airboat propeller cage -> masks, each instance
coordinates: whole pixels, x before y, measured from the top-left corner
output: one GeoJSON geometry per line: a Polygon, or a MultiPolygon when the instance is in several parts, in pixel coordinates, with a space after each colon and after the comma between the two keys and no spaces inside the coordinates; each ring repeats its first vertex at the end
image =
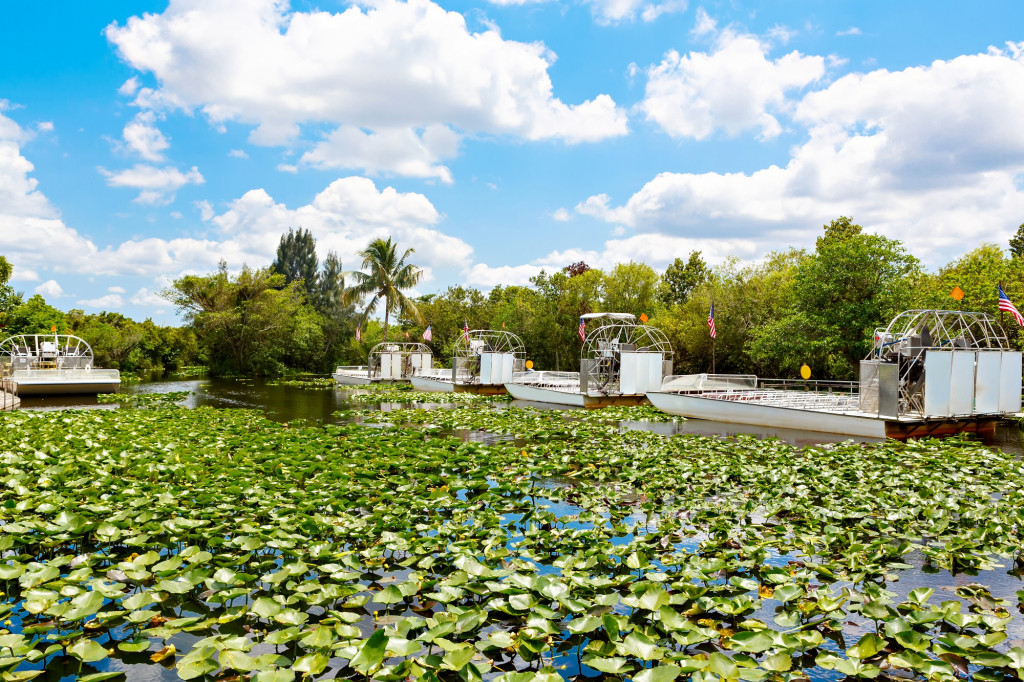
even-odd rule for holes
{"type": "Polygon", "coordinates": [[[595,320],[602,325],[587,333],[581,353],[580,376],[580,391],[585,394],[592,390],[625,395],[641,395],[660,388],[663,377],[672,374],[673,352],[670,342],[662,331],[653,326],[638,324],[634,315],[626,313],[592,313],[581,316],[586,323],[595,320]]]}
{"type": "Polygon", "coordinates": [[[501,330],[472,330],[467,333],[462,333],[456,341],[453,352],[452,381],[457,384],[468,383],[476,383],[489,386],[502,385],[512,381],[514,373],[525,370],[525,348],[521,339],[513,333],[501,330]]]}
{"type": "Polygon", "coordinates": [[[860,411],[887,417],[914,416],[930,418],[988,416],[1015,414],[1021,411],[1022,353],[1011,348],[1005,335],[992,317],[986,313],[936,310],[913,310],[900,313],[886,328],[875,330],[871,355],[860,363],[860,411]]]}
{"type": "Polygon", "coordinates": [[[428,369],[432,367],[432,354],[428,346],[421,343],[401,342],[383,342],[374,346],[369,353],[369,375],[371,379],[384,381],[401,380],[406,380],[413,376],[419,369],[428,369]]]}
{"type": "Polygon", "coordinates": [[[8,375],[18,370],[41,369],[92,369],[94,358],[92,348],[87,342],[76,336],[51,333],[49,334],[24,334],[9,337],[0,344],[0,374],[8,375]]]}

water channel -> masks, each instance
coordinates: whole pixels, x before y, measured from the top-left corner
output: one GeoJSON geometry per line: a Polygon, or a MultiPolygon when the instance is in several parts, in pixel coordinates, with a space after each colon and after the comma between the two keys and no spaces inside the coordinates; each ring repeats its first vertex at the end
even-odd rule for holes
{"type": "MultiPolygon", "coordinates": [[[[353,391],[339,389],[313,390],[299,387],[269,384],[266,380],[250,378],[192,378],[188,379],[167,379],[122,385],[121,393],[163,393],[184,391],[190,393],[185,403],[190,407],[205,406],[262,410],[272,420],[283,422],[302,420],[312,423],[329,423],[337,421],[334,412],[349,409],[371,409],[366,405],[348,400],[353,391]]],[[[791,445],[804,446],[843,441],[849,437],[809,431],[751,426],[704,420],[681,420],[667,423],[624,422],[622,427],[646,429],[669,435],[688,433],[699,435],[725,437],[737,435],[751,435],[762,438],[776,438],[791,445]]],[[[22,409],[117,408],[117,404],[99,404],[94,396],[27,396],[22,398],[22,409]]],[[[1024,440],[1021,429],[1013,421],[998,426],[995,440],[984,444],[1008,452],[1024,453],[1024,440]]],[[[513,405],[552,409],[581,409],[515,401],[513,405]]],[[[402,405],[384,404],[381,409],[396,409],[402,405]]],[[[419,404],[415,407],[434,407],[430,404],[419,404]]],[[[879,439],[860,439],[866,442],[879,439]]]]}

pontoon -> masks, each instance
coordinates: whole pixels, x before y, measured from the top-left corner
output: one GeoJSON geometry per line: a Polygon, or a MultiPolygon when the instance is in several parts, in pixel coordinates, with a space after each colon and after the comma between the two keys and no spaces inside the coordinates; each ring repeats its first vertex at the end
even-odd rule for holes
{"type": "Polygon", "coordinates": [[[116,392],[120,384],[120,375],[117,369],[98,369],[94,367],[94,357],[92,347],[78,336],[54,334],[25,334],[9,337],[0,344],[0,376],[11,379],[19,396],[50,394],[95,394],[116,392]]]}
{"type": "Polygon", "coordinates": [[[758,381],[756,377],[728,375],[668,376],[659,390],[647,393],[652,404],[668,414],[727,422],[798,429],[865,437],[900,438],[968,432],[992,433],[997,422],[1021,412],[1022,352],[1011,349],[1006,336],[988,313],[930,310],[912,310],[899,314],[886,328],[875,330],[871,354],[860,363],[860,382],[804,382],[758,381]]]}
{"type": "Polygon", "coordinates": [[[660,386],[664,375],[671,373],[673,354],[668,338],[658,328],[638,323],[631,313],[590,313],[582,316],[582,322],[602,325],[586,333],[581,353],[580,372],[526,372],[517,375],[504,386],[512,397],[519,400],[592,408],[619,405],[640,404],[645,398],[645,393],[660,386]]]}
{"type": "Polygon", "coordinates": [[[370,352],[367,366],[338,366],[332,376],[341,385],[362,385],[380,382],[407,382],[419,369],[432,367],[432,354],[428,346],[422,343],[402,342],[386,342],[375,345],[370,352]]]}
{"type": "Polygon", "coordinates": [[[505,383],[510,381],[525,369],[525,351],[521,339],[513,333],[500,330],[472,330],[461,333],[454,345],[452,368],[422,368],[411,377],[412,386],[418,390],[438,392],[468,392],[482,394],[505,394],[505,383]]]}

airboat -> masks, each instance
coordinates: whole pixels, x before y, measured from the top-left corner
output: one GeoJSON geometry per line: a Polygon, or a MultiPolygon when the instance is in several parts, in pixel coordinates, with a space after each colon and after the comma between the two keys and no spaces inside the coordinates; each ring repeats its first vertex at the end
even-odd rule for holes
{"type": "Polygon", "coordinates": [[[859,382],[788,382],[781,380],[759,380],[754,375],[703,375],[667,376],[661,388],[646,395],[654,406],[669,414],[734,423],[808,430],[854,436],[897,439],[970,432],[992,435],[997,421],[1017,415],[1021,410],[1022,354],[1011,348],[1004,333],[991,316],[986,313],[936,310],[910,310],[897,315],[886,328],[874,331],[871,353],[859,364],[859,382]]]}
{"type": "Polygon", "coordinates": [[[9,337],[0,344],[0,377],[8,380],[19,396],[55,394],[95,394],[116,392],[120,384],[120,375],[117,369],[99,369],[94,367],[94,355],[91,346],[78,336],[54,334],[25,334],[9,337]]]}
{"type": "Polygon", "coordinates": [[[471,330],[461,334],[454,345],[452,368],[422,368],[411,377],[412,386],[419,390],[437,392],[468,392],[482,394],[501,394],[506,392],[505,385],[525,369],[525,350],[521,339],[513,333],[501,330],[471,330]]]}
{"type": "Polygon", "coordinates": [[[504,387],[513,398],[520,400],[592,408],[620,405],[635,405],[644,401],[646,392],[658,388],[664,376],[671,373],[673,352],[666,335],[655,327],[637,323],[635,316],[627,313],[590,313],[582,316],[581,322],[599,324],[585,335],[581,355],[579,372],[560,372],[544,371],[519,373],[504,387]]]}
{"type": "Polygon", "coordinates": [[[423,343],[403,342],[383,342],[374,346],[369,353],[368,366],[338,366],[332,376],[340,385],[364,385],[381,382],[407,382],[419,369],[432,367],[432,354],[430,348],[423,343]]]}

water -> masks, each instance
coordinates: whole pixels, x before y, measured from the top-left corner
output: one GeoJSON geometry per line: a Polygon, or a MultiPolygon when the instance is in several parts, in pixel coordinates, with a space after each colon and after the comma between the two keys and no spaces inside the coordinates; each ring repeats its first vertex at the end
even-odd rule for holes
{"type": "MultiPolygon", "coordinates": [[[[122,385],[121,393],[164,393],[182,391],[191,392],[185,404],[191,407],[206,406],[263,410],[268,418],[282,422],[305,420],[312,423],[330,423],[338,421],[333,415],[337,410],[354,409],[373,409],[367,405],[354,403],[347,398],[357,389],[311,390],[292,386],[272,385],[261,379],[190,378],[179,380],[162,380],[122,385]]],[[[623,422],[623,428],[649,430],[666,435],[687,434],[722,437],[749,435],[765,438],[777,438],[786,443],[801,447],[848,440],[848,436],[781,428],[763,427],[694,419],[677,422],[623,422]]],[[[22,398],[22,409],[104,408],[116,410],[117,404],[98,404],[95,396],[37,396],[22,398]]],[[[984,444],[1009,452],[1024,454],[1024,436],[1015,422],[1007,422],[997,427],[995,440],[984,444]]],[[[523,402],[523,405],[548,409],[582,409],[523,402]]],[[[396,404],[385,404],[380,409],[396,409],[396,404]]],[[[882,439],[859,438],[863,442],[877,442],[882,439]]]]}

